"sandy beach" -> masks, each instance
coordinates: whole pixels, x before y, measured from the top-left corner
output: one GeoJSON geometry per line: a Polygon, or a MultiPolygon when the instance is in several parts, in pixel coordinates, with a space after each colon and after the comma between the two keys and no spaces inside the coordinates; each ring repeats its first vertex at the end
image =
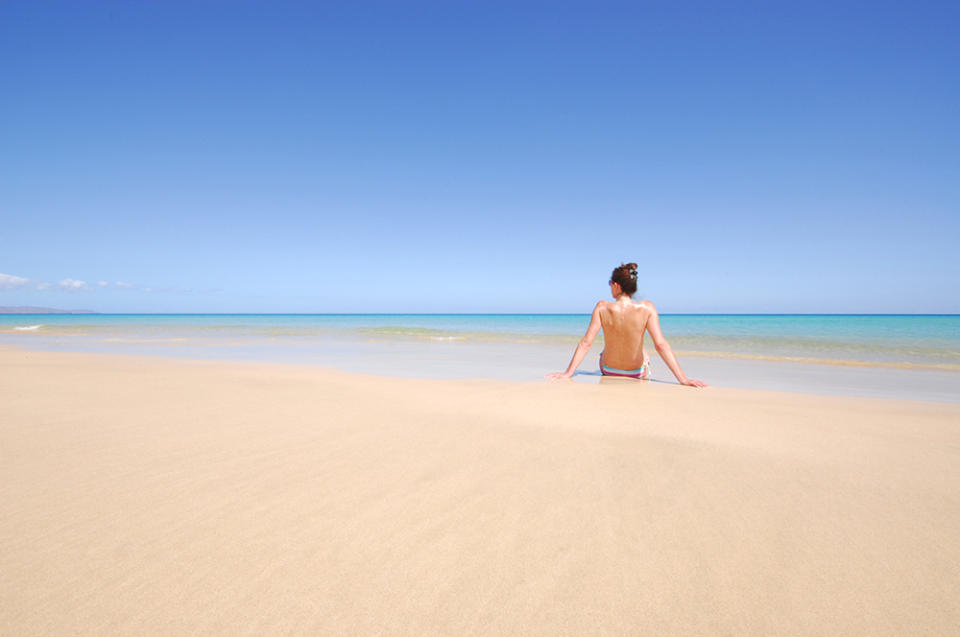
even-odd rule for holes
{"type": "Polygon", "coordinates": [[[958,635],[960,626],[960,405],[712,388],[699,391],[667,384],[614,381],[597,384],[381,378],[305,366],[43,352],[0,348],[0,634],[5,635],[707,635],[958,635]]]}

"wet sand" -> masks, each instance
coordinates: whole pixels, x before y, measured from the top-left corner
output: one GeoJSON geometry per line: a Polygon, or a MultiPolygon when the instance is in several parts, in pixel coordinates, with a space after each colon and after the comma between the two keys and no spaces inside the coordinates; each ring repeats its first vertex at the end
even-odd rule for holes
{"type": "Polygon", "coordinates": [[[302,634],[323,635],[951,635],[960,622],[960,405],[713,388],[700,390],[620,379],[599,384],[380,378],[304,366],[45,352],[1,348],[0,361],[0,635],[302,634]]]}

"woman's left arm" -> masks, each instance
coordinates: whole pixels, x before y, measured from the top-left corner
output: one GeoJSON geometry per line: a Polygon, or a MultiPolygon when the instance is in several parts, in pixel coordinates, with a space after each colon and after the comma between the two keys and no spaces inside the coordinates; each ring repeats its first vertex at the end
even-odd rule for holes
{"type": "Polygon", "coordinates": [[[601,303],[597,304],[592,314],[590,323],[585,334],[579,343],[565,372],[555,372],[547,375],[546,378],[551,379],[571,378],[591,347],[595,338],[601,329],[602,326],[600,318],[600,313],[601,303]]]}

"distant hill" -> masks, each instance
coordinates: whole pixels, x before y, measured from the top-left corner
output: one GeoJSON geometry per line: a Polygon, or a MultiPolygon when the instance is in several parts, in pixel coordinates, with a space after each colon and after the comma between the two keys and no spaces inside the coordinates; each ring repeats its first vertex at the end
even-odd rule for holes
{"type": "Polygon", "coordinates": [[[90,310],[78,309],[80,310],[68,310],[45,307],[21,306],[0,306],[0,314],[96,314],[97,312],[90,310]]]}

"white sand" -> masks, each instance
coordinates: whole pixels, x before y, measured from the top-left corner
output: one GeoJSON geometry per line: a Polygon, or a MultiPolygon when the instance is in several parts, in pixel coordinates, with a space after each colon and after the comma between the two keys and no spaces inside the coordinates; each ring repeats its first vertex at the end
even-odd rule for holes
{"type": "Polygon", "coordinates": [[[0,349],[0,635],[179,635],[183,634],[440,635],[960,635],[960,406],[724,389],[695,390],[662,384],[615,381],[598,384],[382,379],[293,366],[188,361],[0,349]]]}

